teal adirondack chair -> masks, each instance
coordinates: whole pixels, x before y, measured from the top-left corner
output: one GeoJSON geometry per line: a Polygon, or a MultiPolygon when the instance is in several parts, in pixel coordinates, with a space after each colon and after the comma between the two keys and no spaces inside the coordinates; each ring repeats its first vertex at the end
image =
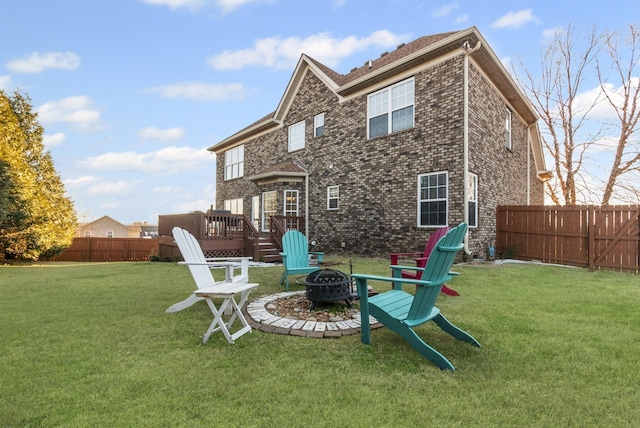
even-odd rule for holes
{"type": "Polygon", "coordinates": [[[370,345],[370,333],[369,316],[372,316],[385,326],[401,336],[415,349],[441,369],[455,370],[454,366],[440,353],[422,340],[416,333],[414,328],[432,319],[443,331],[459,340],[467,342],[480,348],[480,343],[469,334],[455,326],[441,314],[435,303],[444,283],[451,280],[453,275],[450,270],[457,254],[463,247],[462,243],[467,229],[466,223],[459,224],[438,241],[428,260],[420,279],[402,278],[402,269],[407,269],[407,266],[392,266],[393,277],[376,276],[361,274],[352,274],[356,281],[360,301],[361,321],[361,342],[370,345]],[[369,298],[366,285],[368,280],[393,282],[393,289],[369,298]],[[402,290],[402,283],[417,285],[415,296],[402,290]]]}
{"type": "Polygon", "coordinates": [[[280,284],[286,283],[286,291],[290,290],[288,276],[296,274],[308,274],[321,268],[318,266],[310,266],[309,255],[312,254],[317,256],[318,265],[322,264],[323,252],[309,252],[308,247],[308,242],[306,236],[297,230],[289,230],[283,235],[282,242],[283,251],[280,254],[282,258],[284,269],[281,279],[280,284]]]}

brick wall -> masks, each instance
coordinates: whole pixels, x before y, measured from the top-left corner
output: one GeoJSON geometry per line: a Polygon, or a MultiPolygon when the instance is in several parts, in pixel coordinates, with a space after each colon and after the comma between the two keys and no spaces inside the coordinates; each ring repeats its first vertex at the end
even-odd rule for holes
{"type": "MultiPolygon", "coordinates": [[[[457,56],[415,75],[415,128],[372,139],[366,139],[366,115],[367,99],[365,95],[340,103],[335,95],[312,73],[306,74],[284,120],[283,127],[245,143],[245,178],[223,181],[224,157],[217,162],[217,208],[221,208],[225,199],[244,197],[244,213],[250,213],[251,196],[270,190],[278,190],[279,214],[283,212],[283,191],[287,189],[300,190],[300,215],[309,215],[309,238],[318,241],[318,250],[334,253],[353,253],[365,255],[384,255],[393,251],[421,250],[433,228],[417,228],[417,180],[419,174],[448,170],[449,178],[449,225],[457,225],[463,218],[463,73],[462,56],[457,56]],[[309,213],[305,213],[305,183],[275,183],[260,187],[245,179],[278,162],[290,159],[296,160],[310,172],[310,198],[309,213]],[[306,122],[306,149],[287,153],[287,127],[301,120],[306,122]],[[340,191],[340,210],[332,211],[326,209],[326,188],[338,184],[340,191]],[[325,112],[325,135],[313,138],[313,116],[325,112]]],[[[479,227],[470,231],[472,252],[483,255],[488,241],[495,239],[495,209],[498,204],[524,204],[526,200],[526,181],[527,137],[525,124],[513,114],[513,151],[504,148],[504,121],[505,103],[481,74],[471,66],[470,75],[471,84],[470,105],[470,171],[478,175],[479,187],[479,227]]],[[[535,197],[542,197],[542,185],[535,197]]],[[[540,183],[533,174],[532,183],[540,183]]]]}

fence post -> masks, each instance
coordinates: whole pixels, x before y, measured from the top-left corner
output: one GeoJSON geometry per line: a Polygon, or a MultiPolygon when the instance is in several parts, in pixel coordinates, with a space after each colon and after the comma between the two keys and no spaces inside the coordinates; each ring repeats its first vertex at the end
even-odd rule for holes
{"type": "Polygon", "coordinates": [[[595,246],[595,208],[592,204],[587,207],[587,216],[588,238],[588,244],[587,253],[589,268],[592,272],[595,268],[595,259],[596,255],[595,246]]]}

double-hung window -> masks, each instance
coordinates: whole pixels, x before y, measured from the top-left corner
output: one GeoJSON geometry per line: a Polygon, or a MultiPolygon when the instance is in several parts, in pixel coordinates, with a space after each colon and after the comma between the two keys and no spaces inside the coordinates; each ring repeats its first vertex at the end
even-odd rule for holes
{"type": "Polygon", "coordinates": [[[468,179],[468,227],[477,227],[478,225],[478,175],[469,172],[468,179]]]}
{"type": "Polygon", "coordinates": [[[314,117],[314,137],[319,137],[323,135],[324,135],[325,126],[324,123],[324,113],[321,113],[315,116],[314,117]]]}
{"type": "Polygon", "coordinates": [[[238,178],[244,176],[244,145],[240,145],[226,151],[225,152],[225,168],[224,179],[227,180],[238,178]]]}
{"type": "Polygon", "coordinates": [[[423,174],[418,176],[418,226],[425,227],[434,227],[447,226],[448,222],[448,173],[445,171],[435,173],[423,174]]]}
{"type": "Polygon", "coordinates": [[[333,186],[328,186],[327,189],[327,209],[330,210],[337,210],[339,207],[339,186],[335,185],[333,186]]]}
{"type": "Polygon", "coordinates": [[[288,127],[288,151],[291,152],[305,148],[305,120],[292,125],[288,127]]]}
{"type": "Polygon", "coordinates": [[[368,132],[369,138],[372,138],[414,127],[414,79],[411,78],[371,94],[368,97],[368,108],[367,112],[368,124],[368,132]]]}
{"type": "Polygon", "coordinates": [[[506,108],[505,121],[505,145],[507,149],[512,150],[512,114],[510,110],[506,108]]]}
{"type": "Polygon", "coordinates": [[[236,198],[238,199],[234,199],[224,200],[224,209],[230,211],[232,215],[233,214],[243,214],[243,199],[241,198],[236,198]]]}

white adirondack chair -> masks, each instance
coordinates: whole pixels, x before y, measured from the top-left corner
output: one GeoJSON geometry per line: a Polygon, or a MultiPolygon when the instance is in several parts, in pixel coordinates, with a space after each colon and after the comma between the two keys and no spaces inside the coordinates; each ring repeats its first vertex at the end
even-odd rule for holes
{"type": "MultiPolygon", "coordinates": [[[[177,263],[189,266],[189,268],[198,288],[205,288],[223,282],[248,283],[248,262],[252,257],[210,258],[205,258],[201,248],[195,237],[187,231],[175,226],[172,230],[173,236],[185,261],[177,263]],[[225,267],[225,281],[215,281],[210,269],[215,267],[225,267]],[[234,275],[234,269],[240,266],[240,275],[234,275]]],[[[188,298],[171,306],[165,310],[165,313],[174,313],[187,308],[199,301],[205,299],[193,292],[188,298]]]]}
{"type": "Polygon", "coordinates": [[[248,258],[240,263],[232,261],[220,261],[224,259],[205,259],[197,240],[188,231],[175,227],[172,232],[185,261],[178,264],[187,265],[198,288],[193,294],[183,301],[169,307],[165,312],[170,313],[185,309],[200,300],[204,299],[214,316],[214,319],[202,340],[203,344],[207,342],[211,334],[219,330],[223,333],[228,342],[232,343],[243,334],[251,332],[251,328],[244,317],[241,310],[248,298],[250,291],[259,285],[255,283],[248,283],[248,258]],[[226,267],[225,281],[215,282],[210,267],[226,267]],[[232,334],[230,328],[237,319],[242,327],[232,334]],[[241,266],[241,275],[233,276],[233,268],[241,266]],[[212,299],[223,299],[218,309],[212,299]],[[226,323],[222,317],[223,313],[230,316],[226,323]],[[239,295],[239,301],[234,299],[239,295]]]}

